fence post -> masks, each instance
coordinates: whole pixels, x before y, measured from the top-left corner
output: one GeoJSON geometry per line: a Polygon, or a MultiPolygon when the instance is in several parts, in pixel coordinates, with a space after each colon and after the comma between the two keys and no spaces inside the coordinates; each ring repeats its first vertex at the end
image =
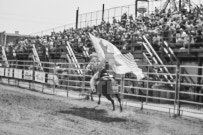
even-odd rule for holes
{"type": "MultiPolygon", "coordinates": [[[[29,89],[31,89],[31,82],[32,81],[28,80],[29,85],[29,89]]],[[[30,61],[26,63],[28,64],[26,65],[30,65],[30,61]]],[[[29,70],[29,68],[28,66],[26,70],[30,71],[29,70]]],[[[25,74],[25,72],[23,73],[25,74]]],[[[24,76],[25,76],[26,75],[24,75],[24,76]]],[[[24,78],[24,77],[23,76],[23,78],[24,78]]]]}
{"type": "Polygon", "coordinates": [[[8,80],[8,86],[10,83],[10,76],[11,70],[10,72],[11,68],[9,67],[11,67],[9,62],[8,60],[9,65],[8,63],[8,70],[9,68],[8,73],[9,71],[8,75],[9,73],[8,80]]]}
{"type": "MultiPolygon", "coordinates": [[[[124,78],[125,74],[122,74],[121,77],[121,91],[119,92],[123,93],[121,95],[121,99],[124,99],[124,78]]],[[[122,105],[123,107],[123,103],[122,101],[122,105]]]]}
{"type": "MultiPolygon", "coordinates": [[[[141,32],[142,40],[141,51],[143,55],[144,50],[143,43],[144,43],[143,34],[141,32]]],[[[143,56],[142,54],[142,58],[143,60],[143,56]]]]}
{"type": "MultiPolygon", "coordinates": [[[[16,78],[17,82],[17,86],[19,87],[19,80],[20,79],[16,78]]],[[[16,68],[17,70],[18,68],[18,63],[17,61],[16,68]]]]}
{"type": "Polygon", "coordinates": [[[33,70],[32,68],[33,74],[32,81],[31,85],[32,85],[31,89],[34,90],[34,84],[35,72],[35,62],[33,60],[32,64],[33,62],[33,70]]]}
{"type": "MultiPolygon", "coordinates": [[[[121,92],[124,93],[124,78],[125,74],[122,74],[121,81],[121,92]]],[[[123,97],[121,98],[124,98],[124,95],[122,94],[123,97]]]]}
{"type": "Polygon", "coordinates": [[[177,65],[178,69],[179,69],[178,76],[178,86],[177,90],[178,88],[177,98],[178,112],[178,116],[180,116],[180,106],[181,108],[180,101],[180,86],[181,86],[180,82],[181,78],[180,79],[181,75],[180,75],[182,72],[180,66],[181,65],[177,65]]]}
{"type": "Polygon", "coordinates": [[[82,81],[82,95],[85,91],[85,66],[84,64],[83,68],[82,72],[83,70],[82,81]]]}
{"type": "Polygon", "coordinates": [[[69,82],[70,76],[69,78],[70,74],[70,70],[69,67],[70,69],[70,64],[68,62],[68,74],[67,79],[68,83],[67,86],[67,98],[69,94],[68,91],[69,93],[69,82]]]}
{"type": "Polygon", "coordinates": [[[174,102],[174,116],[179,116],[180,115],[180,111],[179,108],[180,110],[179,105],[179,86],[178,88],[179,84],[179,72],[180,74],[179,70],[179,66],[177,64],[176,69],[176,75],[175,90],[175,95],[174,99],[175,97],[174,102]]]}
{"type": "Polygon", "coordinates": [[[105,6],[104,8],[105,5],[103,3],[102,10],[102,21],[104,20],[104,16],[105,6]]]}
{"type": "MultiPolygon", "coordinates": [[[[55,85],[56,85],[54,77],[56,76],[56,62],[54,62],[54,66],[53,71],[54,69],[53,74],[53,94],[55,94],[55,85]]],[[[60,81],[58,77],[58,83],[60,81]]]]}
{"type": "Polygon", "coordinates": [[[79,6],[78,9],[76,11],[76,21],[75,28],[78,29],[78,20],[79,10],[79,6]]]}
{"type": "MultiPolygon", "coordinates": [[[[40,83],[42,84],[42,94],[44,92],[45,82],[40,83]]],[[[43,71],[45,70],[41,70],[39,71],[43,71]]],[[[42,67],[44,66],[43,64],[42,67]]],[[[45,76],[46,78],[46,73],[45,76]]]]}
{"type": "Polygon", "coordinates": [[[149,90],[148,91],[149,87],[149,65],[147,68],[147,94],[146,92],[147,95],[146,100],[146,104],[148,104],[148,100],[149,90]]]}
{"type": "Polygon", "coordinates": [[[9,76],[10,72],[10,68],[8,66],[7,69],[7,80],[8,82],[7,82],[9,86],[9,79],[10,77],[9,76]]]}

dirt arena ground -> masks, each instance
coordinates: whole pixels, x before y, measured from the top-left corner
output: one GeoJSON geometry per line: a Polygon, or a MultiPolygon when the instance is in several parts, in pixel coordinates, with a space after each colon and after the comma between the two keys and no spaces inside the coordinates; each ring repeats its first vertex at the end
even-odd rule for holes
{"type": "Polygon", "coordinates": [[[167,114],[149,110],[144,110],[142,111],[137,108],[127,108],[120,114],[118,106],[116,111],[111,111],[112,108],[110,104],[105,103],[101,103],[101,105],[97,105],[96,101],[92,102],[81,99],[74,99],[45,94],[28,90],[4,85],[0,85],[0,135],[104,135],[167,135],[203,135],[203,121],[195,119],[187,118],[172,118],[167,114]]]}

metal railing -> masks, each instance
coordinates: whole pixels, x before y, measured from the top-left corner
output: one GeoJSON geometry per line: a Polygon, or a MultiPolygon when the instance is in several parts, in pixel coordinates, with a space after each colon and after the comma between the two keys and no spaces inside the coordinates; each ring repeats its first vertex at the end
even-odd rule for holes
{"type": "MultiPolygon", "coordinates": [[[[115,17],[115,19],[121,21],[121,17],[125,12],[129,17],[130,15],[134,18],[136,18],[135,8],[135,4],[129,4],[127,5],[119,6],[106,9],[105,8],[103,12],[102,9],[97,11],[93,11],[88,13],[83,13],[78,15],[78,28],[83,28],[89,26],[96,26],[101,24],[102,20],[104,20],[111,23],[113,21],[113,17],[115,17]]],[[[41,36],[45,35],[49,35],[53,32],[62,32],[66,29],[75,29],[75,26],[76,22],[71,22],[71,23],[56,27],[45,30],[40,31],[35,33],[31,33],[30,35],[41,36]]],[[[161,8],[162,3],[159,1],[153,1],[153,0],[148,2],[142,1],[138,1],[138,9],[141,8],[146,8],[147,10],[147,14],[154,12],[154,5],[157,5],[160,10],[161,8]]],[[[139,13],[138,14],[139,16],[139,13]]]]}
{"type": "MultiPolygon", "coordinates": [[[[192,74],[191,72],[199,69],[203,67],[195,66],[184,66],[182,65],[179,67],[175,65],[164,65],[171,68],[170,74],[174,77],[176,81],[172,82],[168,82],[165,80],[159,80],[155,77],[158,75],[164,77],[165,73],[158,72],[154,72],[152,68],[163,66],[161,65],[138,65],[142,69],[146,77],[143,80],[137,81],[135,76],[133,74],[119,75],[114,75],[118,85],[118,92],[122,95],[124,102],[129,105],[141,104],[143,108],[143,106],[155,106],[159,108],[164,108],[168,109],[173,112],[174,115],[180,115],[180,112],[189,112],[194,114],[198,113],[203,115],[203,85],[199,80],[203,80],[203,76],[201,75],[192,74]],[[181,77],[185,76],[185,75],[198,78],[195,80],[198,84],[193,84],[181,82],[181,77]],[[182,68],[187,69],[189,74],[185,74],[181,73],[182,68]],[[192,91],[189,87],[197,87],[197,91],[192,91]],[[183,89],[186,85],[189,89],[183,89]]],[[[0,67],[0,82],[6,84],[30,89],[34,89],[43,92],[48,92],[54,94],[60,91],[64,91],[68,94],[71,90],[79,93],[79,95],[85,95],[90,93],[90,87],[89,81],[92,75],[87,73],[89,72],[85,68],[88,63],[79,63],[84,74],[80,76],[77,72],[78,69],[72,68],[71,63],[44,62],[41,62],[44,69],[44,71],[40,71],[36,62],[30,61],[18,61],[9,61],[10,67],[0,67]],[[61,68],[57,68],[58,65],[61,68]]],[[[108,71],[111,73],[113,71],[108,71]]]]}

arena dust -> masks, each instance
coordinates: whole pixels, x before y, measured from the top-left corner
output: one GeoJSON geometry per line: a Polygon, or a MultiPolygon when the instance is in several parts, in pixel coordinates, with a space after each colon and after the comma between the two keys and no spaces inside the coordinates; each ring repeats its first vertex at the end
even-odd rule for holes
{"type": "Polygon", "coordinates": [[[61,135],[65,134],[74,135],[86,134],[95,135],[109,134],[120,135],[126,134],[131,135],[191,135],[201,135],[203,132],[203,121],[195,119],[187,118],[177,118],[169,117],[169,114],[150,110],[140,110],[140,108],[136,108],[126,107],[122,113],[119,110],[117,106],[116,111],[112,111],[111,104],[101,103],[101,105],[97,105],[97,101],[92,101],[81,99],[75,99],[68,97],[62,97],[54,95],[45,94],[25,89],[18,88],[4,85],[0,85],[0,135],[37,135],[35,134],[43,135],[47,134],[52,135],[61,135]]]}

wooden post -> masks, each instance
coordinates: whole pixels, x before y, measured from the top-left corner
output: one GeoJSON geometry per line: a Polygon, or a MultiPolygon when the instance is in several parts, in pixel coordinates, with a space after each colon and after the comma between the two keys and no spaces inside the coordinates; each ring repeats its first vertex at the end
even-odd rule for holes
{"type": "Polygon", "coordinates": [[[102,22],[104,19],[104,10],[105,8],[103,3],[102,10],[102,22]]]}
{"type": "Polygon", "coordinates": [[[81,71],[83,71],[82,82],[82,95],[84,93],[85,89],[85,83],[86,85],[85,80],[85,66],[83,66],[83,70],[81,71]]]}
{"type": "Polygon", "coordinates": [[[135,0],[135,19],[137,16],[137,12],[138,4],[138,0],[135,0]]]}
{"type": "Polygon", "coordinates": [[[78,18],[79,10],[79,6],[78,9],[76,11],[76,23],[75,28],[78,29],[78,18]]]}

